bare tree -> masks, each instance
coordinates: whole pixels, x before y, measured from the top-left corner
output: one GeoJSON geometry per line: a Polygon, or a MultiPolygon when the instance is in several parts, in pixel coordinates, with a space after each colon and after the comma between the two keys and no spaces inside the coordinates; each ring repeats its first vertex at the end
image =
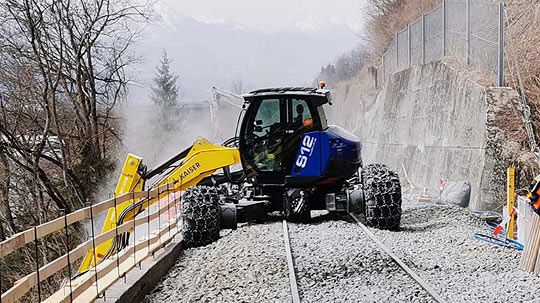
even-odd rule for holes
{"type": "MultiPolygon", "coordinates": [[[[117,120],[114,115],[115,106],[123,100],[129,80],[126,69],[136,61],[130,53],[130,47],[140,31],[142,25],[151,15],[149,2],[140,1],[135,3],[125,0],[58,1],[38,0],[5,0],[0,3],[0,208],[0,237],[5,237],[17,231],[59,215],[61,208],[70,211],[79,208],[92,198],[101,179],[112,169],[111,150],[117,142],[115,131],[117,120]]],[[[59,253],[53,244],[44,248],[44,258],[59,253]]]]}
{"type": "Polygon", "coordinates": [[[434,8],[440,4],[440,0],[425,0],[421,1],[413,0],[368,0],[365,10],[366,22],[365,32],[362,38],[369,44],[369,52],[372,57],[371,62],[378,63],[381,55],[391,43],[395,37],[395,33],[420,17],[422,13],[434,8]]]}
{"type": "MultiPolygon", "coordinates": [[[[144,20],[147,9],[144,5],[130,5],[128,1],[118,0],[74,1],[22,1],[8,0],[0,5],[1,27],[0,42],[3,70],[1,75],[3,100],[0,108],[4,116],[0,124],[1,141],[7,146],[10,159],[34,175],[34,192],[41,185],[59,208],[72,209],[84,202],[91,194],[94,186],[107,170],[107,145],[111,139],[112,110],[124,95],[127,80],[124,68],[134,61],[127,52],[137,33],[132,29],[135,21],[144,20]],[[64,189],[60,189],[40,165],[42,160],[60,169],[64,189]],[[58,148],[47,148],[53,141],[58,144],[58,148]]],[[[44,203],[37,198],[38,209],[44,203]]]]}
{"type": "Polygon", "coordinates": [[[9,162],[5,152],[4,152],[0,146],[0,239],[3,240],[6,238],[6,234],[4,227],[5,226],[9,229],[10,233],[14,233],[18,232],[18,228],[15,224],[12,211],[9,202],[9,194],[12,174],[11,174],[9,162]]]}

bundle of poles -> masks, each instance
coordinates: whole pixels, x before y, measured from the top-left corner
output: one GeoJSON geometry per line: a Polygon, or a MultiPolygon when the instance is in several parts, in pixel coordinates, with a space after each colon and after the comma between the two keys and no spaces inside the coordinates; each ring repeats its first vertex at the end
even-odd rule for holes
{"type": "Polygon", "coordinates": [[[534,272],[540,275],[540,256],[539,252],[540,246],[540,216],[535,214],[531,218],[529,225],[529,232],[527,240],[525,244],[525,248],[522,254],[520,262],[520,269],[530,272],[534,272]]]}

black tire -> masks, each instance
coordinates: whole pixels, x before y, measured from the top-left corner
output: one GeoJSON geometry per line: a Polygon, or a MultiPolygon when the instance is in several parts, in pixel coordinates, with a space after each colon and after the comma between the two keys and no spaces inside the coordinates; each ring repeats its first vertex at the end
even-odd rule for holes
{"type": "Polygon", "coordinates": [[[220,224],[220,216],[219,193],[217,188],[205,186],[193,186],[186,190],[182,197],[181,208],[182,227],[184,244],[188,247],[195,247],[207,245],[215,241],[219,238],[220,224]]]}
{"type": "Polygon", "coordinates": [[[365,198],[365,206],[364,210],[366,219],[366,225],[372,227],[385,230],[399,230],[402,212],[401,207],[402,200],[401,197],[401,188],[399,178],[397,174],[384,165],[380,164],[371,164],[363,168],[362,173],[363,186],[365,198]]]}

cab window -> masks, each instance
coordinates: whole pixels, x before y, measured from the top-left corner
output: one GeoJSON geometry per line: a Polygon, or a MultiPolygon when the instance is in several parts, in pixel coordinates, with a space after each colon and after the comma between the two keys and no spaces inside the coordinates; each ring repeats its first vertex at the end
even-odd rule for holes
{"type": "Polygon", "coordinates": [[[290,120],[297,126],[294,130],[301,128],[302,126],[308,129],[313,127],[313,120],[309,106],[305,100],[297,99],[292,99],[292,116],[290,120]]]}
{"type": "Polygon", "coordinates": [[[261,137],[266,135],[280,126],[280,103],[279,99],[266,99],[261,102],[259,109],[255,117],[254,126],[254,130],[253,132],[256,136],[261,137]]]}
{"type": "Polygon", "coordinates": [[[246,143],[249,147],[247,152],[249,157],[254,163],[257,168],[262,171],[281,171],[281,139],[282,131],[280,106],[282,102],[280,99],[264,99],[260,103],[254,118],[249,123],[246,134],[246,143]]]}

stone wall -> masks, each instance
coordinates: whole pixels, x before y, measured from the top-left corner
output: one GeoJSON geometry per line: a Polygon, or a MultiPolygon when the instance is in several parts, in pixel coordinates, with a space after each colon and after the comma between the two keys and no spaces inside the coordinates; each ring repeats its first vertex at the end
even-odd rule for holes
{"type": "Polygon", "coordinates": [[[361,138],[363,145],[363,159],[365,164],[377,162],[384,163],[400,173],[404,180],[404,168],[415,187],[428,188],[438,192],[440,179],[469,180],[472,187],[470,209],[493,209],[505,202],[505,173],[507,165],[514,165],[521,169],[519,175],[523,184],[536,167],[530,153],[525,152],[523,138],[515,135],[514,131],[523,134],[520,116],[516,108],[518,95],[514,90],[503,88],[488,88],[474,82],[467,75],[444,63],[439,61],[413,67],[390,75],[380,90],[371,89],[362,83],[362,78],[337,84],[334,94],[334,104],[329,116],[330,124],[338,124],[352,131],[361,138]],[[505,129],[505,120],[511,121],[512,130],[505,129]]]}

